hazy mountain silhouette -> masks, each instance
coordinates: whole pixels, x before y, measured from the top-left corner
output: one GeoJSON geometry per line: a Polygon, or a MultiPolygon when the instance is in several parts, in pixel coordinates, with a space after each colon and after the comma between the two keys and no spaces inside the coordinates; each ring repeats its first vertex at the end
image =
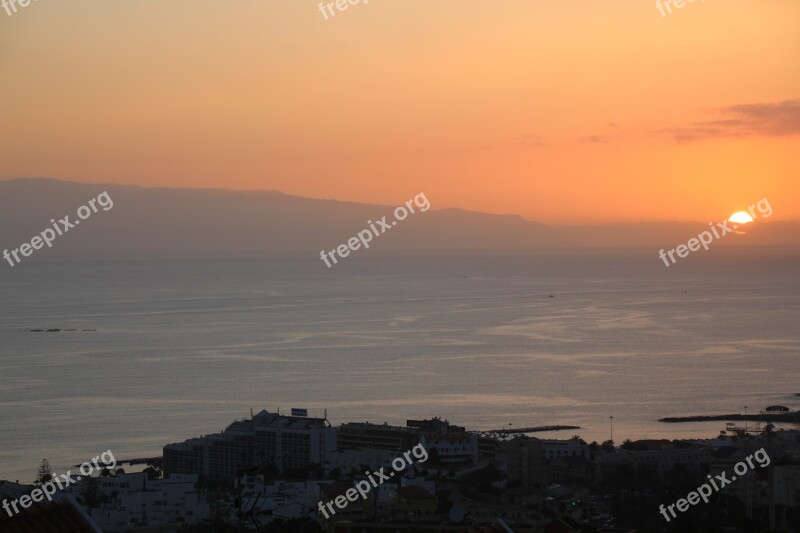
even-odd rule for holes
{"type": "MultiPolygon", "coordinates": [[[[35,258],[80,254],[95,256],[129,254],[196,253],[248,253],[272,255],[318,255],[321,249],[331,250],[366,227],[368,219],[393,218],[394,206],[375,205],[297,197],[277,192],[193,189],[144,188],[131,186],[84,184],[47,179],[17,179],[0,182],[0,250],[16,248],[65,215],[74,221],[77,208],[106,190],[114,203],[113,209],[98,212],[55,241],[53,248],[36,251],[35,258]]],[[[485,251],[599,247],[644,246],[658,249],[675,247],[707,228],[707,223],[655,223],[551,227],[513,215],[493,215],[457,209],[436,209],[436,198],[429,198],[432,206],[429,211],[412,215],[371,243],[371,249],[377,253],[397,251],[485,251]]],[[[730,236],[714,244],[728,246],[743,242],[762,245],[799,244],[799,223],[774,223],[757,224],[747,235],[730,236]]]]}

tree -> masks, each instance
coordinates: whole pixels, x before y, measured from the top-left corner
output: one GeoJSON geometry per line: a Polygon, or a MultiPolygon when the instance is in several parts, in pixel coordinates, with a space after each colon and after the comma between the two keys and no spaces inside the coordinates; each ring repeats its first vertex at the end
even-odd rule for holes
{"type": "Polygon", "coordinates": [[[147,475],[147,480],[154,480],[162,478],[162,473],[161,469],[154,465],[150,465],[142,471],[147,475]]]}
{"type": "Polygon", "coordinates": [[[45,484],[53,479],[52,470],[49,462],[45,457],[40,464],[36,480],[34,482],[35,485],[38,486],[45,484]]]}

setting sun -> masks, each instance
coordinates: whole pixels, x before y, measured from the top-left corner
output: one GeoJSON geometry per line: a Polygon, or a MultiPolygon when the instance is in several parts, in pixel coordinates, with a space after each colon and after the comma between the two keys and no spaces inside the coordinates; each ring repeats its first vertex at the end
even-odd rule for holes
{"type": "Polygon", "coordinates": [[[745,224],[753,222],[753,218],[750,214],[745,211],[739,211],[729,216],[729,221],[739,224],[745,224]]]}

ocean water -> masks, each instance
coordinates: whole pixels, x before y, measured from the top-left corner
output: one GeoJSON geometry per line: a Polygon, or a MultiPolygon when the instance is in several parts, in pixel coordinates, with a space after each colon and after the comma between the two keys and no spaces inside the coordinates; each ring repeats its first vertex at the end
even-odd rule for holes
{"type": "Polygon", "coordinates": [[[159,455],[164,444],[218,431],[253,410],[304,407],[316,416],[326,411],[331,422],[364,421],[404,424],[406,419],[437,416],[479,430],[552,424],[579,425],[581,430],[542,434],[567,438],[576,433],[590,441],[610,437],[612,415],[614,440],[645,438],[714,437],[725,423],[662,424],[658,417],[755,411],[776,403],[798,409],[800,388],[800,254],[784,250],[738,252],[718,250],[686,259],[667,270],[651,249],[644,252],[437,256],[353,256],[329,270],[316,258],[147,259],[106,261],[31,261],[0,272],[0,478],[31,482],[42,458],[48,458],[57,472],[111,448],[117,459],[159,455]],[[79,330],[53,333],[28,331],[52,328],[79,330]]]}

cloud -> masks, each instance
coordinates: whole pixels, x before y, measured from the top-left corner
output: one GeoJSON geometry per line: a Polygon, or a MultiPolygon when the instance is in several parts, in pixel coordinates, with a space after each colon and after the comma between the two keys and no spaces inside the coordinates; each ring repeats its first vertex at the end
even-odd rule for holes
{"type": "Polygon", "coordinates": [[[524,146],[545,146],[546,144],[545,139],[538,135],[528,134],[524,134],[517,137],[517,143],[524,146]]]}
{"type": "Polygon", "coordinates": [[[611,141],[611,137],[600,135],[589,135],[581,138],[581,142],[588,143],[593,143],[597,144],[608,143],[611,141]]]}
{"type": "Polygon", "coordinates": [[[773,136],[788,136],[800,134],[800,99],[773,103],[762,103],[731,106],[717,110],[723,118],[695,123],[688,127],[665,130],[665,132],[671,134],[676,141],[685,142],[722,137],[773,136]]]}
{"type": "Polygon", "coordinates": [[[609,131],[605,133],[594,133],[577,138],[577,141],[581,143],[596,144],[606,144],[621,140],[625,138],[626,134],[620,131],[620,124],[613,122],[607,122],[606,125],[609,131]]]}

